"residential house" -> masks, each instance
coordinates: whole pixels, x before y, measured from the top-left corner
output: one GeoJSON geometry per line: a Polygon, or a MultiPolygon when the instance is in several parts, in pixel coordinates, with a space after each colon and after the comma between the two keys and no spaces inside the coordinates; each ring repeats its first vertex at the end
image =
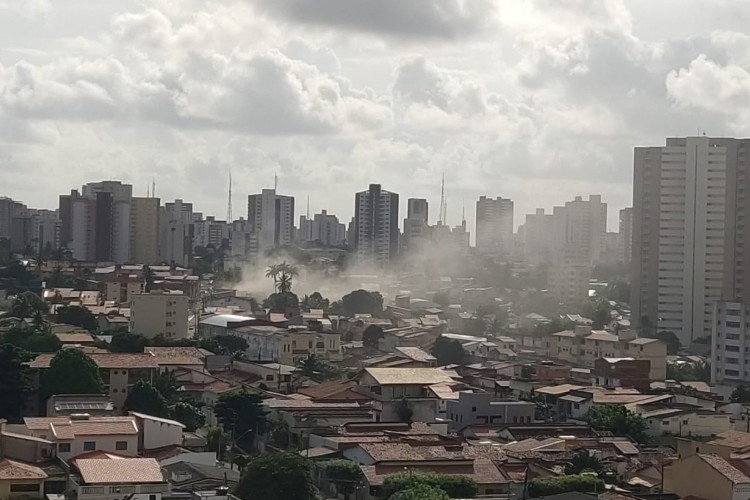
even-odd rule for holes
{"type": "Polygon", "coordinates": [[[214,464],[210,465],[185,461],[178,461],[164,466],[165,472],[167,473],[172,493],[215,490],[224,486],[228,486],[231,490],[238,484],[240,477],[240,472],[236,470],[218,466],[214,464]]]}
{"type": "Polygon", "coordinates": [[[750,463],[743,459],[724,458],[714,454],[694,454],[679,459],[664,467],[664,491],[678,494],[682,498],[698,498],[708,500],[747,500],[750,493],[750,463]]]}
{"type": "Polygon", "coordinates": [[[25,500],[31,498],[42,498],[48,491],[45,490],[45,482],[48,478],[47,474],[43,469],[38,466],[4,458],[0,459],[0,498],[7,500],[25,500]]]}
{"type": "Polygon", "coordinates": [[[671,403],[667,404],[654,403],[654,404],[639,405],[636,410],[646,422],[648,426],[647,433],[654,436],[671,435],[682,437],[701,437],[716,436],[728,431],[732,430],[733,426],[730,415],[710,410],[705,410],[699,407],[692,405],[671,403]]]}
{"type": "Polygon", "coordinates": [[[130,415],[135,417],[138,430],[139,430],[138,443],[138,450],[142,451],[153,450],[170,446],[181,446],[183,443],[183,432],[185,425],[177,421],[169,419],[157,417],[141,413],[130,411],[130,415]]]}
{"type": "Polygon", "coordinates": [[[459,429],[469,425],[517,423],[531,423],[535,418],[535,403],[520,401],[497,400],[493,393],[484,393],[459,392],[457,399],[447,401],[447,417],[453,422],[452,427],[459,429]]]}
{"type": "Polygon", "coordinates": [[[68,416],[75,414],[86,413],[93,416],[114,416],[114,406],[108,395],[52,395],[47,402],[47,410],[46,415],[50,417],[63,416],[68,416]]]}
{"type": "Polygon", "coordinates": [[[650,361],[645,359],[636,359],[629,357],[627,358],[600,358],[594,361],[594,371],[595,383],[597,386],[614,387],[631,387],[645,392],[651,388],[649,376],[650,366],[650,361]]]}
{"type": "Polygon", "coordinates": [[[90,455],[81,456],[72,461],[74,473],[70,479],[71,488],[77,495],[77,500],[112,500],[126,498],[134,500],[161,500],[169,493],[169,484],[158,462],[153,458],[129,458],[114,454],[103,454],[98,451],[90,455]]]}

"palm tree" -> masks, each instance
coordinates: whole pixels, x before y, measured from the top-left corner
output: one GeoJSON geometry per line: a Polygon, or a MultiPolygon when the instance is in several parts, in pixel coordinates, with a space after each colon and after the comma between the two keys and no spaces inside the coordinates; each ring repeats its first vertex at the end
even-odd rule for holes
{"type": "Polygon", "coordinates": [[[269,266],[266,271],[265,276],[273,279],[275,288],[278,293],[286,293],[291,291],[293,278],[299,274],[298,268],[294,265],[283,261],[282,263],[269,266]]]}

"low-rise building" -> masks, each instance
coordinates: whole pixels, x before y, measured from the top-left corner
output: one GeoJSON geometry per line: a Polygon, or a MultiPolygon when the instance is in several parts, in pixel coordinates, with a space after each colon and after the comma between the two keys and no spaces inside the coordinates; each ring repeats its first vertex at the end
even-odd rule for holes
{"type": "Polygon", "coordinates": [[[682,498],[698,498],[708,500],[746,500],[750,491],[750,477],[746,474],[750,469],[750,465],[747,460],[739,459],[723,458],[717,455],[703,454],[693,454],[679,459],[664,467],[664,491],[678,494],[682,498]]]}
{"type": "Polygon", "coordinates": [[[92,458],[80,457],[74,460],[73,464],[76,474],[72,475],[70,481],[73,489],[76,493],[79,500],[111,500],[125,498],[130,498],[134,500],[161,500],[169,491],[169,485],[159,464],[154,458],[128,458],[116,455],[108,455],[97,453],[92,458]]]}
{"type": "Polygon", "coordinates": [[[712,328],[711,353],[711,383],[734,383],[750,381],[750,368],[747,364],[750,360],[748,336],[750,332],[750,305],[743,302],[729,301],[717,301],[714,305],[712,328]]]}
{"type": "Polygon", "coordinates": [[[493,394],[487,393],[459,392],[458,399],[447,400],[446,416],[453,422],[453,428],[461,429],[466,426],[484,424],[531,423],[535,418],[535,404],[530,402],[518,401],[498,400],[493,394]]]}
{"type": "Polygon", "coordinates": [[[114,416],[114,406],[108,395],[76,395],[54,395],[49,398],[47,402],[47,411],[46,415],[50,417],[63,416],[69,416],[75,414],[86,413],[93,416],[114,416]]]}
{"type": "Polygon", "coordinates": [[[595,383],[597,386],[614,387],[632,387],[645,392],[650,389],[650,381],[649,377],[650,367],[650,361],[646,359],[637,360],[629,357],[627,358],[603,358],[597,359],[594,363],[594,371],[595,383]]]}
{"type": "Polygon", "coordinates": [[[148,293],[136,293],[131,295],[130,302],[130,332],[150,338],[161,335],[168,339],[181,339],[188,338],[189,297],[181,292],[164,290],[155,290],[148,293]]]}

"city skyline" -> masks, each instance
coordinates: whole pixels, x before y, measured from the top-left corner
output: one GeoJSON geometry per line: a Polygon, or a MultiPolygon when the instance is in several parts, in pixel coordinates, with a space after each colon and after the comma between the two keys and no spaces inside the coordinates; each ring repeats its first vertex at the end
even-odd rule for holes
{"type": "MultiPolygon", "coordinates": [[[[512,198],[519,215],[558,205],[578,195],[603,194],[609,203],[609,229],[617,228],[617,210],[630,205],[632,146],[658,143],[662,137],[692,135],[741,136],[748,115],[734,103],[749,79],[738,43],[748,34],[736,3],[716,5],[706,17],[696,2],[602,2],[594,7],[562,2],[422,2],[403,15],[388,0],[372,15],[359,1],[342,10],[335,1],[314,12],[303,0],[232,2],[222,5],[196,1],[177,6],[158,0],[137,7],[104,0],[93,6],[65,1],[0,2],[2,109],[0,181],[10,195],[34,207],[53,208],[57,185],[81,185],[93,178],[112,178],[131,183],[140,197],[156,177],[157,197],[189,199],[208,213],[225,214],[227,173],[234,171],[234,192],[247,194],[270,188],[277,173],[281,190],[301,201],[309,195],[312,212],[325,208],[346,220],[354,214],[351,200],[326,197],[326,187],[350,193],[372,182],[398,187],[402,197],[439,198],[441,173],[446,174],[449,222],[458,222],[461,206],[483,195],[512,198]],[[732,78],[740,82],[724,95],[694,91],[732,78]],[[212,65],[210,80],[202,69],[212,65]]],[[[234,213],[242,213],[239,196],[235,196],[234,213]]]]}

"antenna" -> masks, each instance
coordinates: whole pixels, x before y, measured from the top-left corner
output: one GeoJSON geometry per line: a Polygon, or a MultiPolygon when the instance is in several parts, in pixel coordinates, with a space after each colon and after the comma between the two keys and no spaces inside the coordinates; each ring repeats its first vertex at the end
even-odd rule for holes
{"type": "Polygon", "coordinates": [[[439,216],[438,225],[442,225],[444,221],[445,203],[445,178],[444,171],[442,175],[441,188],[441,196],[440,203],[439,216]]]}
{"type": "Polygon", "coordinates": [[[147,196],[145,197],[150,198],[150,187],[147,183],[147,196]]]}
{"type": "Polygon", "coordinates": [[[275,173],[274,178],[274,191],[276,191],[278,187],[278,177],[277,173],[275,173]]]}
{"type": "Polygon", "coordinates": [[[307,220],[311,219],[310,218],[310,199],[309,195],[307,195],[307,199],[306,216],[307,220]]]}
{"type": "Polygon", "coordinates": [[[152,179],[152,186],[151,193],[151,197],[155,197],[155,175],[152,179]]]}
{"type": "Polygon", "coordinates": [[[231,224],[233,220],[232,209],[232,174],[230,168],[229,173],[228,198],[227,211],[227,223],[231,224]]]}
{"type": "Polygon", "coordinates": [[[466,199],[462,200],[462,222],[465,222],[465,200],[466,199]]]}
{"type": "Polygon", "coordinates": [[[448,205],[447,196],[446,194],[444,202],[443,207],[444,212],[442,218],[442,223],[446,226],[448,225],[447,220],[447,209],[448,205]]]}

